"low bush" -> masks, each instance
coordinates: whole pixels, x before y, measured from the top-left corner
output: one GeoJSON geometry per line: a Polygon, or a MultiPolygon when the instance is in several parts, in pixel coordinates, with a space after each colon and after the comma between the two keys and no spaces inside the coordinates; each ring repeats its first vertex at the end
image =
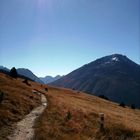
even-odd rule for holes
{"type": "Polygon", "coordinates": [[[66,119],[67,121],[71,119],[72,117],[72,115],[70,111],[68,111],[67,114],[66,119]]]}
{"type": "Polygon", "coordinates": [[[45,88],[45,91],[48,92],[48,88],[45,88]]]}
{"type": "Polygon", "coordinates": [[[125,107],[125,106],[124,102],[121,102],[119,106],[124,107],[125,107]]]}
{"type": "Polygon", "coordinates": [[[100,95],[97,97],[103,98],[101,99],[109,100],[108,97],[107,97],[104,95],[100,95]]]}
{"type": "Polygon", "coordinates": [[[31,86],[31,84],[29,84],[27,79],[26,79],[22,82],[29,86],[31,86]]]}
{"type": "Polygon", "coordinates": [[[135,109],[135,105],[133,103],[131,106],[131,109],[135,109]]]}
{"type": "Polygon", "coordinates": [[[4,98],[4,94],[0,89],[0,102],[1,104],[4,98]]]}

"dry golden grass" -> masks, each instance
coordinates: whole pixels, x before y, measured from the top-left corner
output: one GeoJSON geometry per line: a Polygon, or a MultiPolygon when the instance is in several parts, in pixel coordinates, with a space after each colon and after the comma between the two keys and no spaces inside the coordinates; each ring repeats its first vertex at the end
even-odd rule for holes
{"type": "Polygon", "coordinates": [[[10,76],[0,73],[0,89],[4,94],[4,99],[0,105],[0,139],[4,140],[13,130],[13,128],[12,128],[14,123],[20,120],[34,108],[40,104],[40,100],[39,96],[32,93],[32,86],[28,86],[22,82],[24,80],[22,79],[15,79],[10,77],[10,76]]]}
{"type": "Polygon", "coordinates": [[[93,96],[83,93],[78,93],[74,91],[66,89],[61,89],[50,87],[48,87],[49,91],[46,95],[48,100],[48,106],[45,111],[42,115],[36,122],[36,134],[35,139],[38,140],[140,140],[140,110],[133,110],[127,107],[125,108],[120,107],[118,104],[98,98],[98,97],[93,96]],[[99,113],[102,112],[105,114],[105,130],[101,132],[99,128],[99,113]],[[67,120],[67,113],[69,110],[71,113],[71,119],[67,120]]]}
{"type": "Polygon", "coordinates": [[[4,140],[8,134],[12,131],[11,125],[21,119],[32,110],[32,109],[40,104],[40,99],[37,95],[32,93],[32,90],[35,89],[46,95],[48,101],[48,105],[43,114],[36,120],[35,127],[35,135],[34,139],[37,140],[140,140],[140,109],[133,110],[127,107],[125,108],[120,107],[117,103],[114,103],[88,94],[82,93],[78,93],[75,91],[67,89],[51,87],[47,86],[38,84],[34,82],[30,82],[31,86],[27,86],[27,85],[23,83],[23,79],[14,79],[4,74],[0,74],[0,88],[4,93],[4,101],[0,105],[0,139],[4,140]],[[99,115],[102,111],[105,115],[105,129],[101,132],[99,128],[99,115]],[[48,88],[48,92],[44,90],[46,87],[48,88]],[[70,112],[70,117],[68,117],[68,112],[70,112]]]}

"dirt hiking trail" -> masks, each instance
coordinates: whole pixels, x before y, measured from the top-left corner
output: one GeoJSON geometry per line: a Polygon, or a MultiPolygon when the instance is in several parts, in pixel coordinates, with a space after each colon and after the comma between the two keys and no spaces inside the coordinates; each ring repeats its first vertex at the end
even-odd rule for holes
{"type": "Polygon", "coordinates": [[[34,132],[34,127],[33,129],[34,125],[35,119],[40,116],[43,112],[47,105],[47,100],[45,96],[46,95],[44,95],[40,93],[37,94],[40,94],[41,98],[41,102],[42,104],[38,107],[33,110],[27,115],[26,115],[24,119],[18,122],[17,123],[16,128],[14,132],[14,134],[13,134],[7,138],[9,139],[7,140],[33,140],[34,132]]]}

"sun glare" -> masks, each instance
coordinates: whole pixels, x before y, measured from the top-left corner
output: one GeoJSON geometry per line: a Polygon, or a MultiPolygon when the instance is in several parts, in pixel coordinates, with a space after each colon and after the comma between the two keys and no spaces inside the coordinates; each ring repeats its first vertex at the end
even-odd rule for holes
{"type": "Polygon", "coordinates": [[[44,8],[48,10],[50,10],[52,7],[52,1],[50,0],[37,0],[37,3],[39,10],[44,10],[44,8]]]}

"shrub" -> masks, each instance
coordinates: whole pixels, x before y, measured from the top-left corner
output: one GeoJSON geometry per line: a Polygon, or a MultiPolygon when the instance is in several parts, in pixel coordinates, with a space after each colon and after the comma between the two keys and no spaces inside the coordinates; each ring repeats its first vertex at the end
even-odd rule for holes
{"type": "Polygon", "coordinates": [[[66,119],[67,121],[71,119],[72,117],[72,115],[70,111],[68,111],[67,114],[66,119]]]}
{"type": "Polygon", "coordinates": [[[17,78],[18,75],[15,67],[13,67],[10,71],[10,76],[14,78],[17,78]]]}
{"type": "Polygon", "coordinates": [[[135,105],[133,103],[131,106],[131,109],[135,109],[135,105]]]}
{"type": "Polygon", "coordinates": [[[28,80],[26,79],[22,82],[29,86],[31,86],[28,82],[28,80]]]}
{"type": "Polygon", "coordinates": [[[4,94],[1,90],[0,92],[0,104],[3,100],[4,98],[4,94]]]}
{"type": "Polygon", "coordinates": [[[104,95],[100,95],[97,97],[103,98],[101,99],[109,100],[108,97],[107,97],[104,95]]]}
{"type": "Polygon", "coordinates": [[[124,107],[125,107],[125,106],[124,102],[121,102],[119,106],[124,107]]]}
{"type": "Polygon", "coordinates": [[[48,88],[45,88],[45,91],[48,92],[48,88]]]}

